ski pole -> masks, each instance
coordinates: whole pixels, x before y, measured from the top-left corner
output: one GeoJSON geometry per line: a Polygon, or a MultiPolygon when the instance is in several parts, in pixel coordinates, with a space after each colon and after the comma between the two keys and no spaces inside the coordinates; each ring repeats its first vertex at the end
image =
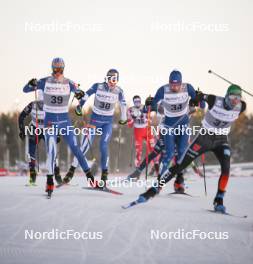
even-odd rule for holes
{"type": "Polygon", "coordinates": [[[147,119],[147,128],[146,143],[146,165],[145,178],[147,183],[148,171],[148,167],[149,161],[148,163],[149,149],[149,134],[150,124],[150,120],[151,106],[148,106],[147,119]]]}
{"type": "Polygon", "coordinates": [[[132,167],[133,165],[133,157],[134,147],[133,149],[134,143],[134,133],[132,133],[131,138],[131,151],[130,162],[129,166],[132,167]]]}
{"type": "MultiPolygon", "coordinates": [[[[38,133],[38,126],[39,128],[38,121],[38,102],[37,91],[37,87],[36,85],[34,92],[35,90],[35,104],[36,120],[36,130],[38,133]]],[[[39,173],[39,144],[38,146],[39,142],[39,137],[37,132],[36,135],[36,152],[37,168],[39,173]]]]}
{"type": "Polygon", "coordinates": [[[119,166],[120,156],[120,152],[121,138],[122,130],[121,129],[121,125],[119,128],[118,143],[119,141],[118,148],[118,152],[117,165],[116,172],[119,172],[119,166]]]}
{"type": "Polygon", "coordinates": [[[201,155],[203,170],[203,174],[204,184],[205,192],[205,196],[207,196],[206,180],[205,167],[205,155],[203,154],[201,155]]]}
{"type": "MultiPolygon", "coordinates": [[[[221,79],[225,81],[230,84],[235,84],[233,83],[220,75],[211,70],[209,70],[208,73],[212,74],[221,79]]],[[[252,94],[244,89],[241,88],[242,91],[249,95],[253,97],[253,94],[252,94]]]]}

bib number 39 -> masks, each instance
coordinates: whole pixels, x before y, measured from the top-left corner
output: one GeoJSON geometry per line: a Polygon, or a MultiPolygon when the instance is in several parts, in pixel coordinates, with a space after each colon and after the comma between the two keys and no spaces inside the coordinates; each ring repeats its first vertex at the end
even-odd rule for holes
{"type": "Polygon", "coordinates": [[[61,96],[51,96],[51,103],[54,104],[62,104],[63,100],[63,97],[61,96]]]}

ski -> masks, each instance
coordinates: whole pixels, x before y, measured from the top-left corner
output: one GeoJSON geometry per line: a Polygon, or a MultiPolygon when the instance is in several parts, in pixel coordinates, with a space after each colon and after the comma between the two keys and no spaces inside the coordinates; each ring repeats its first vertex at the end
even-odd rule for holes
{"type": "Polygon", "coordinates": [[[54,187],[59,188],[63,186],[76,187],[80,184],[76,183],[78,184],[63,183],[59,183],[61,184],[58,184],[54,187]]]}
{"type": "Polygon", "coordinates": [[[192,197],[196,197],[198,196],[194,196],[190,194],[183,192],[184,193],[178,192],[172,192],[167,195],[183,195],[192,197]]]}
{"type": "Polygon", "coordinates": [[[216,213],[217,214],[230,216],[238,218],[247,218],[247,215],[237,215],[225,212],[221,212],[209,209],[206,210],[209,212],[216,213]]]}
{"type": "Polygon", "coordinates": [[[131,202],[125,205],[122,205],[121,208],[123,209],[127,209],[139,204],[147,202],[147,201],[144,197],[140,196],[137,200],[131,202]]]}
{"type": "Polygon", "coordinates": [[[109,193],[116,195],[123,195],[123,193],[113,190],[107,187],[100,188],[86,187],[82,187],[82,189],[88,190],[99,191],[109,193]]]}

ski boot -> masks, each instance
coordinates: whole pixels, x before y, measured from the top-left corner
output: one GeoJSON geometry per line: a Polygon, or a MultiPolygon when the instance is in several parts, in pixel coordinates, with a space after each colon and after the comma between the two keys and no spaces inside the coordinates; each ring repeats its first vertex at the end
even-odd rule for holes
{"type": "Polygon", "coordinates": [[[108,179],[108,170],[106,169],[107,170],[102,170],[101,179],[101,186],[106,187],[106,182],[108,179]]]}
{"type": "Polygon", "coordinates": [[[66,184],[70,182],[74,175],[75,169],[77,169],[73,166],[72,165],[69,169],[69,170],[63,179],[63,183],[66,184]]]}
{"type": "Polygon", "coordinates": [[[100,186],[100,182],[94,179],[94,177],[90,170],[89,170],[85,172],[86,174],[87,179],[88,183],[89,186],[93,188],[103,188],[100,186]]]}
{"type": "Polygon", "coordinates": [[[60,170],[58,166],[55,166],[54,173],[55,179],[58,185],[62,184],[63,182],[60,174],[60,170]]]}
{"type": "Polygon", "coordinates": [[[45,192],[46,191],[48,195],[48,198],[51,198],[54,188],[54,186],[53,175],[47,175],[47,183],[45,192]]]}
{"type": "Polygon", "coordinates": [[[134,172],[130,174],[127,178],[127,181],[136,180],[136,181],[139,180],[141,173],[141,172],[137,167],[134,172]]]}
{"type": "Polygon", "coordinates": [[[176,193],[184,193],[185,191],[185,187],[184,182],[183,173],[178,173],[176,179],[174,183],[174,189],[176,193]]]}
{"type": "Polygon", "coordinates": [[[30,174],[29,185],[32,186],[36,186],[36,180],[37,174],[35,169],[34,168],[30,168],[30,174]]]}
{"type": "Polygon", "coordinates": [[[223,200],[225,192],[219,191],[218,191],[214,200],[213,205],[214,205],[214,209],[216,212],[225,213],[226,213],[226,208],[223,204],[223,200]]]}

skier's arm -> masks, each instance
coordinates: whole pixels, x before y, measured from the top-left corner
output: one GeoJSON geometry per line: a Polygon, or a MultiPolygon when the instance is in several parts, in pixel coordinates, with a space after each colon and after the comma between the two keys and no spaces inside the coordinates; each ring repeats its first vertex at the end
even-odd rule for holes
{"type": "Polygon", "coordinates": [[[24,122],[26,117],[31,113],[32,109],[32,104],[33,104],[32,102],[28,104],[22,111],[19,116],[18,121],[19,128],[20,132],[24,132],[24,122]]]}
{"type": "Polygon", "coordinates": [[[25,93],[32,92],[36,90],[40,90],[44,91],[45,83],[46,82],[46,78],[42,78],[44,79],[41,79],[37,81],[36,79],[32,79],[24,86],[23,91],[25,93]]]}
{"type": "Polygon", "coordinates": [[[241,101],[241,105],[242,103],[240,114],[244,112],[245,111],[247,106],[246,103],[247,102],[241,101]]]}
{"type": "Polygon", "coordinates": [[[83,106],[91,95],[96,93],[98,85],[98,83],[94,83],[96,84],[93,84],[91,88],[86,91],[84,97],[79,101],[79,105],[82,109],[83,106]]]}
{"type": "Polygon", "coordinates": [[[127,111],[127,123],[129,128],[132,128],[133,126],[134,121],[131,113],[131,106],[127,111]]]}
{"type": "Polygon", "coordinates": [[[154,97],[150,97],[150,96],[146,99],[144,109],[143,107],[143,112],[146,113],[148,112],[148,108],[150,107],[150,111],[154,111],[157,112],[158,104],[162,99],[163,101],[164,95],[164,88],[163,86],[159,88],[156,93],[154,97]]]}
{"type": "Polygon", "coordinates": [[[197,97],[198,91],[195,90],[191,84],[187,84],[187,90],[190,97],[191,98],[189,103],[190,105],[191,106],[195,104],[195,106],[197,106],[203,109],[205,108],[205,102],[204,100],[200,98],[199,100],[197,97]]]}
{"type": "Polygon", "coordinates": [[[151,107],[151,111],[157,111],[157,106],[160,101],[164,98],[164,88],[163,86],[159,88],[156,93],[152,101],[151,107]]]}
{"type": "Polygon", "coordinates": [[[123,90],[120,90],[119,96],[119,100],[121,113],[121,121],[127,121],[127,106],[126,101],[125,99],[123,90]]]}

